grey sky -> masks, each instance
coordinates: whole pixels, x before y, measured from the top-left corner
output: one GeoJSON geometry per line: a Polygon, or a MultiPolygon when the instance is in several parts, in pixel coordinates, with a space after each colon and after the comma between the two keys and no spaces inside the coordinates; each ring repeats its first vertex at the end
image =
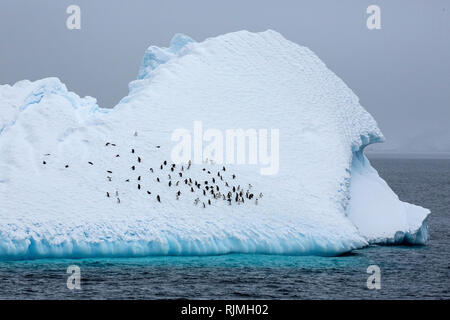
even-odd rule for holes
{"type": "Polygon", "coordinates": [[[174,33],[182,32],[199,41],[224,33],[245,29],[252,31],[276,30],[292,41],[310,48],[360,97],[361,103],[376,119],[388,140],[386,144],[372,149],[393,152],[450,152],[450,2],[445,0],[421,1],[368,1],[364,0],[342,1],[304,1],[228,0],[216,1],[206,0],[174,1],[64,0],[0,0],[0,84],[11,83],[24,79],[34,80],[50,76],[57,76],[73,91],[82,96],[87,95],[96,97],[101,107],[113,107],[128,91],[128,82],[135,79],[144,50],[150,45],[167,46],[174,33]],[[371,4],[380,5],[382,29],[369,31],[366,27],[366,8],[371,4]],[[68,30],[65,25],[67,17],[66,9],[71,3],[81,6],[81,30],[68,30]]]}

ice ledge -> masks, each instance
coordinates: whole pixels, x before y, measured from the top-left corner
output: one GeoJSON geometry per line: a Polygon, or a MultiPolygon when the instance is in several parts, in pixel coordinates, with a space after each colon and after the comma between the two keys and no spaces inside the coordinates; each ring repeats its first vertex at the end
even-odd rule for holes
{"type": "Polygon", "coordinates": [[[371,244],[415,244],[422,245],[427,243],[428,237],[428,230],[427,219],[430,213],[428,209],[401,201],[384,180],[378,174],[364,154],[362,150],[354,153],[351,170],[350,195],[350,201],[347,210],[348,217],[355,225],[358,229],[361,235],[371,244]]]}

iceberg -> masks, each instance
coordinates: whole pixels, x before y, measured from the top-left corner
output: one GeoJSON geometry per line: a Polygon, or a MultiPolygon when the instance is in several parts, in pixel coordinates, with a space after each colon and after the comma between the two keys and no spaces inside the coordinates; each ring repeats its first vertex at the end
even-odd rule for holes
{"type": "Polygon", "coordinates": [[[78,97],[55,77],[0,86],[0,259],[71,258],[94,257],[130,257],[152,255],[205,255],[235,253],[249,253],[334,256],[372,244],[426,244],[428,209],[402,202],[380,177],[364,155],[366,145],[385,141],[373,117],[361,107],[357,96],[310,50],[287,40],[277,32],[269,30],[259,33],[243,31],[226,34],[199,42],[180,34],[175,36],[168,48],[150,47],[145,53],[137,78],[129,84],[129,94],[112,109],[100,108],[93,97],[78,97]],[[276,129],[279,133],[279,168],[274,174],[262,175],[258,165],[213,162],[203,158],[201,163],[172,164],[173,132],[180,129],[189,131],[199,121],[206,127],[221,132],[232,129],[276,129]],[[233,187],[244,191],[243,201],[235,201],[233,187]],[[221,190],[211,196],[205,182],[221,190]],[[232,202],[227,199],[229,192],[233,194],[232,202]]]}

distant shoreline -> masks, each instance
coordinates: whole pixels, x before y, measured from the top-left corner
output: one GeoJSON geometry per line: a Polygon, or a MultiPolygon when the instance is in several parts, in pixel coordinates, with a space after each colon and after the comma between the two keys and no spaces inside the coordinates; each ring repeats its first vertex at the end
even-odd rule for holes
{"type": "Polygon", "coordinates": [[[370,159],[445,159],[450,160],[450,152],[446,153],[393,153],[373,152],[366,152],[367,157],[370,159]]]}

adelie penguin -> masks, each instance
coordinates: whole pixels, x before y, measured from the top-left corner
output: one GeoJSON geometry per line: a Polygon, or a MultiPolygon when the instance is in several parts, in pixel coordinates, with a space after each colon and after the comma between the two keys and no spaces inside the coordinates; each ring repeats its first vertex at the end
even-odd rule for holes
{"type": "Polygon", "coordinates": [[[139,163],[141,163],[141,159],[138,155],[137,159],[139,163]]]}
{"type": "Polygon", "coordinates": [[[106,192],[106,195],[109,199],[110,195],[109,192],[106,192]]]}
{"type": "Polygon", "coordinates": [[[112,174],[112,171],[111,170],[107,170],[108,173],[112,174]]]}
{"type": "Polygon", "coordinates": [[[41,162],[43,163],[44,166],[46,163],[46,161],[41,162]]]}
{"type": "Polygon", "coordinates": [[[91,161],[87,162],[91,165],[93,165],[93,163],[91,161]]]}
{"type": "Polygon", "coordinates": [[[135,170],[135,166],[134,165],[130,168],[133,170],[135,170]]]}
{"type": "Polygon", "coordinates": [[[157,195],[157,201],[160,202],[161,202],[160,197],[161,196],[157,195]]]}
{"type": "Polygon", "coordinates": [[[150,196],[151,192],[147,190],[147,194],[149,194],[150,196]]]}
{"type": "Polygon", "coordinates": [[[67,164],[66,163],[65,168],[68,168],[70,166],[67,164]]]}
{"type": "Polygon", "coordinates": [[[138,179],[136,180],[140,181],[141,180],[141,176],[138,176],[138,179]]]}
{"type": "Polygon", "coordinates": [[[137,186],[139,190],[141,189],[141,185],[139,183],[137,186]]]}
{"type": "Polygon", "coordinates": [[[134,153],[136,151],[133,149],[131,149],[131,153],[134,153]]]}

